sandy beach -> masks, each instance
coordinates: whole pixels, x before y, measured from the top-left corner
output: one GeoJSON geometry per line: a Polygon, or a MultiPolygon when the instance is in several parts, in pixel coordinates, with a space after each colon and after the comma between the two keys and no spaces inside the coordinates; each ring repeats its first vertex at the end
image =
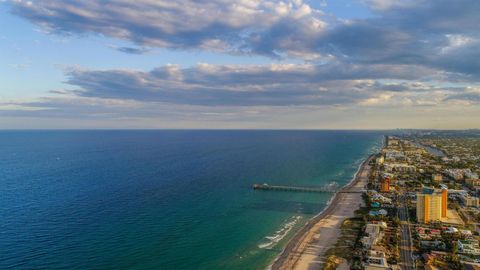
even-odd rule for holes
{"type": "Polygon", "coordinates": [[[372,156],[369,156],[361,165],[353,180],[339,191],[332,200],[328,207],[308,222],[289,242],[282,252],[271,266],[271,269],[320,269],[325,258],[323,256],[326,251],[335,244],[340,233],[340,229],[341,225],[345,219],[354,216],[354,211],[357,210],[362,202],[362,192],[368,180],[368,172],[370,168],[368,164],[372,156]]]}

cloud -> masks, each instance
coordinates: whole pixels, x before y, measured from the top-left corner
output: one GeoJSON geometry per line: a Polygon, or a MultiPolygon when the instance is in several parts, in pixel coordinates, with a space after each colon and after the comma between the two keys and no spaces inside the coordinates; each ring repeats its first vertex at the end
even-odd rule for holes
{"type": "MultiPolygon", "coordinates": [[[[135,70],[101,70],[71,69],[68,73],[68,82],[75,90],[53,90],[50,96],[27,100],[16,100],[0,101],[1,121],[3,126],[15,128],[49,127],[58,128],[209,128],[395,128],[403,127],[410,128],[472,128],[478,121],[480,94],[478,87],[442,87],[434,82],[412,82],[430,73],[420,71],[404,74],[405,79],[390,79],[395,74],[401,74],[396,66],[374,65],[364,72],[361,80],[353,67],[338,66],[330,67],[306,65],[230,66],[201,64],[191,68],[183,68],[173,65],[165,66],[146,72],[135,70]],[[294,77],[298,80],[290,84],[287,79],[294,77]]],[[[412,67],[405,66],[403,71],[411,71],[412,67]]]]}
{"type": "Polygon", "coordinates": [[[444,116],[480,103],[478,88],[480,77],[480,34],[478,30],[480,2],[476,0],[449,1],[445,0],[391,1],[361,0],[372,11],[373,17],[358,19],[340,20],[299,0],[269,1],[265,0],[155,1],[149,0],[129,1],[125,0],[111,1],[19,1],[8,1],[12,13],[28,20],[50,34],[82,36],[99,35],[131,42],[132,46],[112,48],[125,53],[143,54],[154,48],[166,48],[172,50],[199,50],[243,56],[261,55],[303,64],[239,65],[213,65],[205,63],[186,68],[175,65],[166,65],[147,71],[127,69],[96,70],[75,68],[66,72],[66,83],[69,89],[51,92],[52,96],[23,104],[4,104],[4,112],[29,115],[31,110],[11,110],[22,107],[39,109],[36,113],[50,117],[61,115],[68,117],[149,117],[195,118],[240,120],[242,116],[255,117],[249,111],[276,113],[280,111],[327,108],[334,110],[374,110],[378,113],[397,110],[389,116],[401,118],[401,112],[444,110],[444,116]]]}
{"type": "MultiPolygon", "coordinates": [[[[360,65],[333,62],[326,64],[219,65],[201,64],[186,69],[176,65],[167,65],[147,71],[125,69],[111,70],[94,70],[78,68],[65,69],[69,90],[55,90],[50,92],[52,96],[38,101],[12,105],[39,108],[45,116],[69,114],[89,117],[94,112],[95,116],[105,115],[118,117],[127,115],[136,117],[169,114],[164,110],[158,110],[154,107],[165,108],[196,108],[203,113],[212,116],[211,108],[226,108],[225,110],[242,110],[235,108],[282,107],[326,107],[330,108],[360,106],[435,106],[448,101],[448,97],[465,93],[463,88],[441,88],[429,80],[433,79],[442,80],[444,76],[435,70],[417,66],[401,65],[366,64],[360,65]],[[422,83],[425,79],[430,82],[422,83]]],[[[251,111],[257,109],[244,109],[251,111]]]]}
{"type": "Polygon", "coordinates": [[[370,80],[379,79],[396,79],[409,80],[420,79],[433,76],[435,71],[421,67],[409,66],[367,65],[359,66],[351,64],[330,63],[325,65],[303,64],[277,64],[257,66],[200,64],[190,68],[182,68],[176,65],[169,65],[157,68],[148,72],[133,70],[96,70],[72,69],[67,72],[67,83],[77,88],[74,92],[78,96],[114,99],[135,100],[145,102],[157,102],[209,106],[281,106],[304,105],[330,105],[354,103],[375,93],[368,88],[374,88],[370,80]]]}
{"type": "MultiPolygon", "coordinates": [[[[97,118],[105,119],[167,117],[174,119],[217,119],[241,121],[241,116],[254,117],[250,112],[287,110],[291,108],[310,110],[348,108],[370,107],[387,109],[401,108],[451,106],[468,97],[468,105],[478,104],[478,91],[463,87],[441,87],[431,78],[443,79],[443,74],[438,75],[436,70],[421,67],[404,65],[352,65],[338,62],[320,65],[309,64],[233,65],[221,65],[201,64],[188,68],[183,68],[177,65],[166,65],[149,71],[131,70],[95,70],[71,68],[66,71],[67,82],[72,90],[57,90],[50,93],[54,96],[23,104],[7,104],[7,109],[13,106],[38,109],[34,115],[48,117],[97,118]]],[[[32,115],[31,111],[19,109],[15,112],[9,111],[10,115],[21,116],[32,115]]]]}
{"type": "Polygon", "coordinates": [[[362,2],[374,10],[379,11],[383,11],[396,7],[407,7],[415,5],[415,2],[422,1],[420,0],[405,0],[401,1],[393,0],[364,0],[360,1],[362,2]]]}
{"type": "Polygon", "coordinates": [[[462,101],[466,104],[479,104],[480,102],[480,87],[466,87],[461,91],[447,96],[444,100],[447,101],[462,101]]]}
{"type": "MultiPolygon", "coordinates": [[[[142,47],[158,47],[179,50],[205,50],[223,53],[257,55],[263,55],[275,58],[298,58],[310,61],[346,61],[352,63],[397,64],[420,65],[445,71],[463,74],[476,80],[480,78],[478,59],[480,48],[480,35],[478,31],[480,2],[476,0],[462,0],[453,2],[448,0],[390,1],[364,0],[365,5],[371,8],[375,16],[371,18],[343,21],[314,8],[300,0],[275,1],[259,0],[230,1],[224,0],[197,1],[185,0],[163,2],[147,0],[131,1],[124,0],[114,1],[50,1],[42,0],[33,2],[20,0],[8,2],[13,13],[27,19],[47,31],[63,35],[74,35],[97,34],[130,41],[142,47]]],[[[122,47],[117,49],[126,53],[140,54],[145,53],[144,49],[122,47]]]]}
{"type": "Polygon", "coordinates": [[[122,47],[110,46],[114,49],[121,52],[129,54],[138,55],[144,54],[150,51],[150,49],[144,48],[140,48],[126,47],[122,47]]]}
{"type": "Polygon", "coordinates": [[[260,54],[278,57],[285,53],[300,54],[305,53],[313,57],[314,53],[308,47],[312,40],[322,32],[326,25],[322,18],[322,13],[299,0],[275,1],[234,1],[222,0],[200,1],[183,0],[173,1],[153,1],[149,0],[129,1],[125,0],[113,1],[20,1],[9,1],[13,13],[25,18],[49,32],[64,35],[100,34],[110,37],[131,41],[141,46],[181,49],[197,49],[235,53],[260,54]]]}
{"type": "MultiPolygon", "coordinates": [[[[299,128],[303,129],[320,128],[358,128],[362,129],[379,128],[385,129],[392,128],[474,128],[478,122],[479,104],[460,100],[445,100],[441,98],[470,89],[431,89],[431,91],[416,94],[408,91],[396,92],[376,92],[354,104],[326,105],[270,106],[209,106],[165,103],[154,101],[140,101],[79,96],[72,93],[26,101],[16,101],[0,102],[0,122],[4,127],[17,128],[167,128],[268,128],[299,128]]],[[[370,90],[375,81],[361,81],[350,85],[370,90]]]]}
{"type": "Polygon", "coordinates": [[[476,80],[480,80],[480,73],[477,59],[480,48],[480,33],[477,26],[480,25],[480,17],[477,12],[480,8],[480,2],[473,0],[449,1],[445,0],[431,1],[423,0],[419,1],[365,1],[375,12],[375,17],[358,20],[352,20],[328,29],[317,41],[317,47],[322,48],[320,52],[331,54],[338,58],[357,63],[372,63],[420,65],[440,70],[463,74],[476,80]]]}
{"type": "MultiPolygon", "coordinates": [[[[265,115],[277,110],[267,107],[231,107],[221,106],[211,107],[161,103],[163,102],[142,102],[130,100],[111,99],[78,96],[70,94],[68,95],[44,97],[33,100],[13,100],[0,102],[0,123],[4,118],[13,119],[21,118],[26,119],[35,118],[33,123],[25,122],[30,128],[37,123],[46,123],[50,126],[79,128],[81,124],[86,122],[90,123],[90,127],[100,125],[104,127],[125,127],[126,123],[130,127],[136,127],[145,128],[146,125],[150,127],[162,127],[183,128],[186,122],[188,127],[206,128],[205,123],[222,123],[223,128],[227,122],[234,125],[240,122],[254,121],[271,117],[265,115]]],[[[25,128],[20,120],[12,126],[25,128]]]]}

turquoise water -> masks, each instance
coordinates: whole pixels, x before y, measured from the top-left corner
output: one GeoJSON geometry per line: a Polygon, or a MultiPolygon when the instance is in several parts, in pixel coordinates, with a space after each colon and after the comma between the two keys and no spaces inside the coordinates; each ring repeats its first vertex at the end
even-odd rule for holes
{"type": "Polygon", "coordinates": [[[336,180],[341,186],[349,181],[363,159],[381,145],[382,135],[376,132],[342,131],[2,131],[0,135],[0,268],[99,269],[263,269],[278,254],[289,237],[310,218],[323,209],[332,194],[252,191],[251,184],[256,183],[307,185],[321,185],[336,180]]]}

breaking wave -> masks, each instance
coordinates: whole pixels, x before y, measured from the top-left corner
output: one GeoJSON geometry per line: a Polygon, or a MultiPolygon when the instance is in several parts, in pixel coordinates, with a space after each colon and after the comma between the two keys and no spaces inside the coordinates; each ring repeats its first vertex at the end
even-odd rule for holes
{"type": "Polygon", "coordinates": [[[264,237],[269,240],[258,245],[259,248],[264,249],[270,249],[272,248],[285,237],[298,222],[302,217],[300,216],[294,216],[290,219],[285,223],[284,223],[280,229],[276,231],[274,235],[264,237]]]}

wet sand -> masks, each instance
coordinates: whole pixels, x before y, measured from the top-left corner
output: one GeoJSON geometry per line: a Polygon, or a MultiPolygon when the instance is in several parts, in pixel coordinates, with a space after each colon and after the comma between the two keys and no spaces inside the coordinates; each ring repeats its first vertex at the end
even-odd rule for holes
{"type": "Polygon", "coordinates": [[[285,248],[270,267],[272,269],[280,269],[284,270],[297,269],[301,270],[306,269],[321,269],[323,263],[325,258],[323,257],[326,251],[336,243],[341,230],[341,225],[345,219],[354,216],[354,211],[357,210],[362,202],[362,192],[368,181],[368,172],[370,168],[368,164],[372,157],[370,155],[361,165],[352,182],[341,189],[335,196],[327,208],[308,222],[289,242],[285,248]]]}

